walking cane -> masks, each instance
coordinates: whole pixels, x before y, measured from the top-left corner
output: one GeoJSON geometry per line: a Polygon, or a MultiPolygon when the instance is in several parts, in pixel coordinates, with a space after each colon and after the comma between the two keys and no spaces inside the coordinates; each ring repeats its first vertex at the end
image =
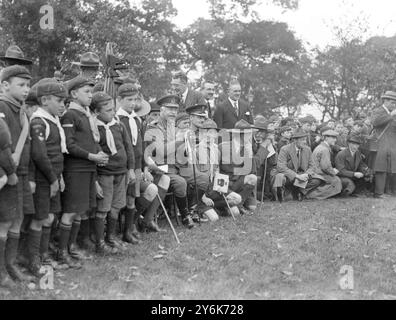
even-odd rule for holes
{"type": "Polygon", "coordinates": [[[170,226],[173,233],[178,244],[180,244],[180,240],[179,239],[172,223],[170,219],[166,209],[159,195],[157,194],[158,199],[163,210],[167,220],[170,226]]]}
{"type": "Polygon", "coordinates": [[[226,198],[224,194],[222,194],[223,197],[226,203],[230,213],[234,221],[236,221],[236,219],[232,211],[226,198]]]}
{"type": "Polygon", "coordinates": [[[264,165],[263,181],[262,181],[263,183],[261,197],[260,210],[262,209],[264,197],[265,182],[266,178],[267,162],[268,159],[266,157],[264,164],[264,165]]]}

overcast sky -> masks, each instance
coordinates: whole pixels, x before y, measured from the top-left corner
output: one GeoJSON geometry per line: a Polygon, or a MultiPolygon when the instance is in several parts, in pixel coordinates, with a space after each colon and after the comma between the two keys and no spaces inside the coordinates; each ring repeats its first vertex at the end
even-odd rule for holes
{"type": "MultiPolygon", "coordinates": [[[[334,44],[335,40],[331,31],[334,24],[344,26],[357,17],[362,17],[368,21],[369,29],[369,36],[376,35],[392,36],[396,34],[396,0],[300,0],[300,4],[298,9],[294,11],[285,11],[268,3],[267,1],[262,0],[263,4],[258,8],[261,18],[287,22],[292,30],[294,30],[299,38],[306,42],[311,47],[316,46],[323,47],[330,44],[334,44]]],[[[184,27],[190,24],[199,17],[209,17],[208,10],[208,5],[206,0],[171,0],[178,11],[178,14],[174,21],[179,27],[184,27]]]]}

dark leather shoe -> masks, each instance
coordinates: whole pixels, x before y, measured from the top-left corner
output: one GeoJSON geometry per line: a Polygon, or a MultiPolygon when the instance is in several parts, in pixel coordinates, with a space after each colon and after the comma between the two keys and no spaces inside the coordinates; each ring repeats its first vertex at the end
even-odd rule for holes
{"type": "Polygon", "coordinates": [[[167,232],[167,230],[163,229],[158,226],[158,224],[153,221],[150,221],[150,222],[146,224],[147,223],[144,223],[147,229],[153,232],[167,232]]]}
{"type": "Polygon", "coordinates": [[[42,276],[42,274],[40,272],[41,266],[41,262],[39,257],[35,257],[37,258],[33,258],[29,265],[28,269],[31,274],[37,278],[41,278],[42,276]]]}
{"type": "Polygon", "coordinates": [[[21,282],[30,282],[34,281],[34,277],[25,274],[14,264],[10,265],[7,265],[6,268],[9,274],[13,280],[21,282]]]}
{"type": "Polygon", "coordinates": [[[56,261],[57,260],[59,264],[64,264],[68,266],[70,268],[80,269],[82,267],[81,263],[77,261],[73,261],[73,259],[68,255],[67,250],[58,250],[56,257],[56,261]]]}
{"type": "Polygon", "coordinates": [[[95,250],[95,243],[93,242],[92,241],[90,237],[89,236],[81,239],[78,243],[79,247],[84,250],[93,251],[95,250]]]}
{"type": "Polygon", "coordinates": [[[82,260],[86,258],[86,257],[82,251],[78,250],[75,244],[70,244],[68,247],[68,252],[70,256],[71,257],[76,260],[82,260]]]}
{"type": "Polygon", "coordinates": [[[118,249],[117,248],[113,248],[107,245],[104,241],[99,241],[101,242],[96,245],[96,253],[100,255],[113,255],[118,253],[118,249]]]}
{"type": "Polygon", "coordinates": [[[189,215],[186,216],[186,217],[182,219],[182,222],[184,226],[185,226],[189,229],[193,228],[195,225],[193,221],[191,216],[189,215]]]}
{"type": "Polygon", "coordinates": [[[250,211],[246,208],[243,206],[239,206],[238,208],[241,215],[246,215],[250,214],[250,211]]]}
{"type": "Polygon", "coordinates": [[[134,235],[130,230],[126,230],[123,235],[122,240],[123,241],[127,243],[133,244],[135,245],[141,243],[141,240],[137,239],[134,235]]]}
{"type": "Polygon", "coordinates": [[[299,202],[303,201],[303,195],[300,191],[299,193],[298,191],[297,196],[298,201],[301,201],[299,202]]]}
{"type": "Polygon", "coordinates": [[[0,287],[10,289],[14,289],[18,286],[16,284],[8,274],[4,271],[5,272],[0,273],[0,287]]]}
{"type": "Polygon", "coordinates": [[[200,223],[200,217],[198,213],[196,212],[195,212],[191,214],[191,217],[194,223],[200,223]]]}
{"type": "Polygon", "coordinates": [[[132,227],[131,232],[134,237],[139,240],[141,240],[141,236],[137,228],[136,224],[132,224],[132,227]]]}

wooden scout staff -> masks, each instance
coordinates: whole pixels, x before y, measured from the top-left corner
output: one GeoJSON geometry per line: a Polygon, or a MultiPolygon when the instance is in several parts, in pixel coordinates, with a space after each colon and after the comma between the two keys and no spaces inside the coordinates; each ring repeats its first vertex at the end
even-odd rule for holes
{"type": "MultiPolygon", "coordinates": [[[[116,103],[117,89],[116,91],[115,79],[120,77],[121,73],[119,71],[128,69],[128,61],[123,59],[119,59],[114,55],[113,44],[109,42],[106,45],[106,51],[104,61],[103,61],[105,77],[104,87],[104,91],[108,94],[113,98],[114,104],[116,103]]],[[[140,179],[135,179],[135,197],[140,197],[140,179]]]]}

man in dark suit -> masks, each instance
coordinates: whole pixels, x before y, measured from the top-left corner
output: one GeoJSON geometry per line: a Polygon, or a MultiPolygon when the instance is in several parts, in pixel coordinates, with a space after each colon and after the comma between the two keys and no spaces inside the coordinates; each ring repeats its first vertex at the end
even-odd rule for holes
{"type": "Polygon", "coordinates": [[[172,75],[171,87],[172,93],[180,97],[181,102],[180,103],[179,113],[185,112],[186,108],[196,105],[206,105],[207,103],[204,97],[200,92],[192,90],[188,85],[188,80],[187,76],[184,72],[180,71],[172,75]]]}
{"type": "Polygon", "coordinates": [[[377,151],[374,155],[374,162],[373,169],[375,172],[375,192],[374,197],[382,199],[386,183],[386,178],[390,179],[391,187],[394,196],[396,193],[396,150],[395,146],[396,136],[396,92],[388,91],[382,97],[384,102],[382,106],[374,110],[371,120],[374,130],[374,134],[378,141],[378,146],[377,151]]]}
{"type": "Polygon", "coordinates": [[[241,95],[241,85],[237,82],[231,82],[228,93],[228,99],[222,103],[218,105],[215,111],[213,118],[219,128],[232,129],[239,120],[244,120],[253,125],[253,118],[252,113],[247,103],[244,102],[240,99],[241,95]]]}
{"type": "Polygon", "coordinates": [[[214,112],[216,108],[216,102],[214,97],[215,93],[215,84],[214,82],[209,80],[205,80],[204,82],[203,80],[201,87],[201,91],[200,91],[203,95],[206,101],[206,103],[208,107],[209,118],[211,118],[212,119],[214,112]]]}
{"type": "Polygon", "coordinates": [[[322,178],[314,172],[314,165],[312,159],[312,151],[306,144],[307,133],[300,129],[298,129],[291,135],[291,143],[285,146],[283,146],[279,153],[277,167],[277,173],[273,186],[274,192],[278,197],[279,201],[283,201],[284,199],[285,188],[289,189],[298,199],[300,202],[304,196],[322,184],[322,178]]]}
{"type": "Polygon", "coordinates": [[[370,178],[370,171],[367,165],[364,163],[362,154],[359,150],[359,146],[361,145],[361,138],[356,135],[350,135],[347,140],[348,148],[343,150],[338,153],[335,159],[336,168],[340,171],[338,175],[340,177],[342,184],[342,194],[348,196],[353,194],[356,189],[357,184],[361,185],[363,182],[363,178],[370,178]]]}

